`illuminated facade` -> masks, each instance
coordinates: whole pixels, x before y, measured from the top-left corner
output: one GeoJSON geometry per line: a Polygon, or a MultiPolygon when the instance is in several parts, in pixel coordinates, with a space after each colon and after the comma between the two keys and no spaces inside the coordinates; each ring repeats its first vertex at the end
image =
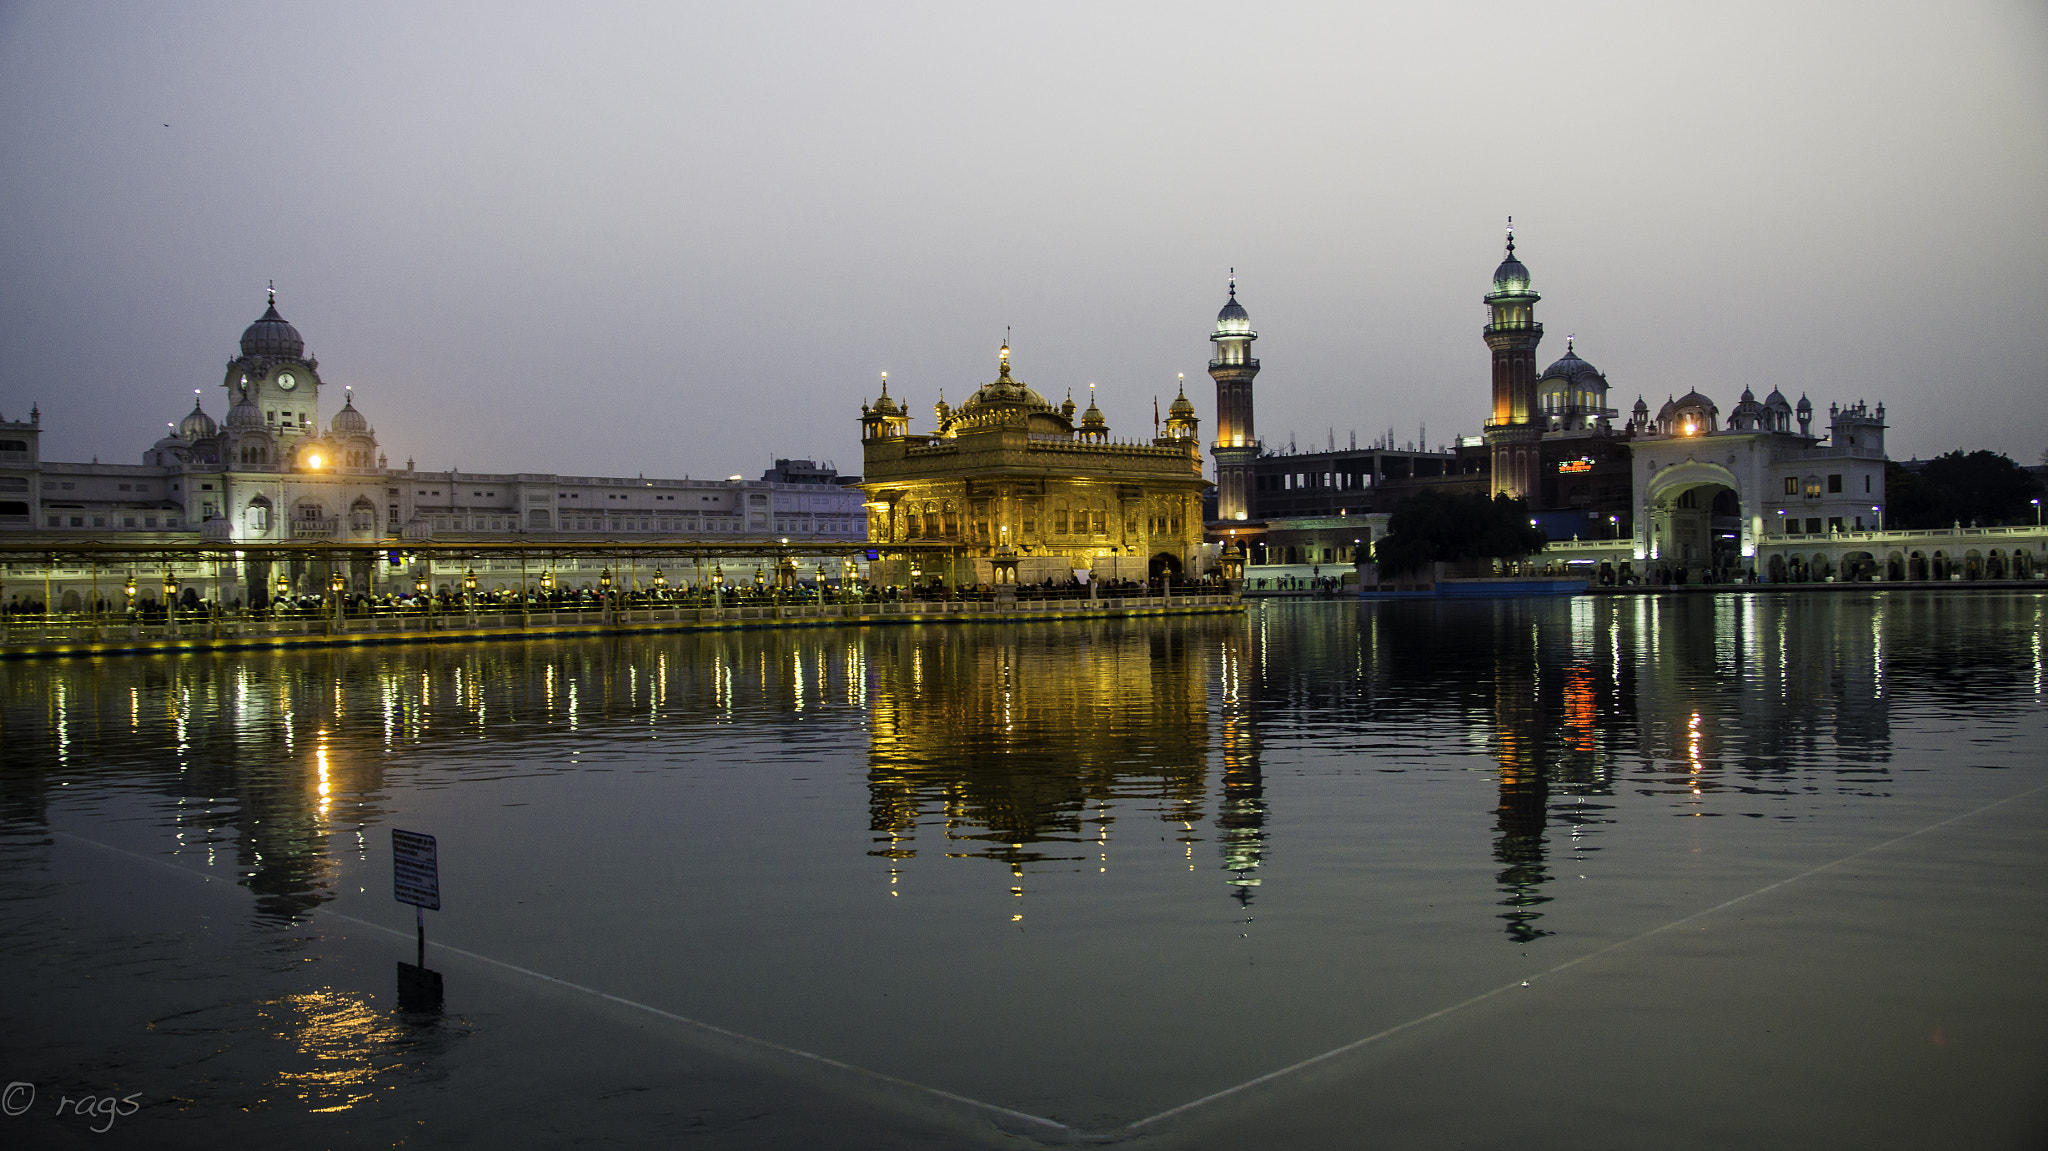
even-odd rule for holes
{"type": "Polygon", "coordinates": [[[1108,423],[1092,397],[1077,425],[1073,398],[1055,406],[1012,374],[1007,344],[1000,350],[998,376],[956,409],[941,399],[935,406],[936,430],[928,435],[910,432],[911,413],[884,389],[860,414],[868,540],[900,558],[888,562],[944,564],[924,574],[954,582],[997,582],[1003,564],[1013,562],[1019,583],[1066,582],[1082,571],[1106,578],[1146,578],[1164,572],[1194,574],[1201,564],[1203,468],[1193,404],[1177,395],[1158,434],[1148,442],[1111,441],[1108,423]]]}
{"type": "Polygon", "coordinates": [[[0,425],[0,528],[133,542],[364,543],[531,539],[568,543],[671,534],[832,542],[859,541],[864,528],[859,495],[807,461],[784,461],[762,481],[434,471],[390,467],[373,428],[346,388],[341,407],[323,420],[323,391],[331,387],[297,329],[278,314],[273,295],[264,314],[246,328],[222,381],[231,406],[218,424],[195,395],[194,408],[134,464],[43,462],[40,451],[41,413],[0,425]]]}

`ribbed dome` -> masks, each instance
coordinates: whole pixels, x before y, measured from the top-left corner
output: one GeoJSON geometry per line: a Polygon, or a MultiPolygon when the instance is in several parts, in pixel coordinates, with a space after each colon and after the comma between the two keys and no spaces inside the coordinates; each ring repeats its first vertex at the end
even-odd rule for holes
{"type": "Polygon", "coordinates": [[[1498,267],[1493,279],[1493,292],[1497,294],[1518,294],[1527,292],[1531,284],[1531,277],[1527,268],[1511,252],[1498,267]]]}
{"type": "Polygon", "coordinates": [[[1531,277],[1528,269],[1516,258],[1512,221],[1510,216],[1508,223],[1505,258],[1497,268],[1493,278],[1491,296],[1531,294],[1531,277]]]}
{"type": "Polygon", "coordinates": [[[195,407],[179,424],[179,433],[184,439],[195,441],[215,435],[218,429],[214,420],[202,410],[199,400],[195,398],[195,407]]]}
{"type": "Polygon", "coordinates": [[[1538,379],[1559,379],[1574,381],[1588,378],[1596,386],[1605,387],[1604,376],[1592,365],[1575,354],[1568,346],[1567,353],[1548,367],[1538,379]]]}
{"type": "Polygon", "coordinates": [[[1091,403],[1083,414],[1082,423],[1083,428],[1095,429],[1106,427],[1106,419],[1095,403],[1091,394],[1091,403]]]}
{"type": "Polygon", "coordinates": [[[265,422],[261,411],[245,391],[242,398],[231,407],[226,417],[226,424],[230,429],[249,428],[262,428],[265,422]]]}
{"type": "Polygon", "coordinates": [[[344,407],[336,413],[330,422],[330,431],[336,435],[361,433],[366,432],[368,427],[367,420],[358,410],[354,409],[351,392],[346,394],[344,407]]]}
{"type": "Polygon", "coordinates": [[[1229,296],[1226,303],[1218,313],[1215,334],[1219,336],[1240,336],[1253,334],[1247,310],[1235,299],[1234,275],[1230,281],[1229,296]]]}
{"type": "Polygon", "coordinates": [[[243,332],[240,343],[242,354],[247,357],[265,357],[275,359],[298,360],[304,357],[304,342],[299,332],[277,312],[273,298],[264,314],[243,332]]]}
{"type": "Polygon", "coordinates": [[[1169,415],[1178,418],[1186,418],[1195,416],[1195,408],[1185,395],[1183,391],[1169,407],[1169,415]]]}
{"type": "Polygon", "coordinates": [[[1052,407],[1041,395],[1027,385],[1011,376],[1008,355],[1009,349],[1006,344],[1001,350],[998,379],[982,386],[958,409],[960,414],[966,414],[977,409],[989,407],[1030,407],[1048,409],[1052,407]]]}

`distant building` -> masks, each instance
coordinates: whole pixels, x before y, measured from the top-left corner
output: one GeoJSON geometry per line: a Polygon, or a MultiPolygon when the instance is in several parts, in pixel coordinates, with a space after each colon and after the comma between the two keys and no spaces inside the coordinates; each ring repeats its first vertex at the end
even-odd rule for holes
{"type": "Polygon", "coordinates": [[[787,538],[809,542],[857,542],[866,529],[858,492],[835,484],[836,473],[804,460],[778,460],[781,479],[694,479],[420,470],[389,467],[375,430],[346,388],[340,408],[323,421],[323,390],[330,388],[297,329],[279,314],[272,295],[264,314],[245,329],[222,382],[231,404],[219,424],[205,411],[195,388],[195,406],[133,464],[49,462],[40,457],[41,412],[24,421],[0,421],[0,530],[141,543],[183,540],[383,544],[387,541],[536,539],[562,543],[683,536],[787,538]]]}
{"type": "Polygon", "coordinates": [[[1577,355],[1569,336],[1565,355],[1538,375],[1533,369],[1543,327],[1535,318],[1536,293],[1529,270],[1516,256],[1512,226],[1486,302],[1490,317],[1483,336],[1493,354],[1492,404],[1485,434],[1493,491],[1525,498],[1552,539],[1630,539],[1634,569],[1655,578],[1697,580],[1797,575],[1781,557],[1774,569],[1759,551],[1833,534],[1880,528],[1885,500],[1884,406],[1832,406],[1828,437],[1812,435],[1813,406],[1803,395],[1795,406],[1776,387],[1761,401],[1748,386],[1724,423],[1715,402],[1697,391],[1669,399],[1654,415],[1640,396],[1624,426],[1614,428],[1607,377],[1577,355]]]}
{"type": "Polygon", "coordinates": [[[958,582],[992,582],[998,560],[1015,560],[1018,582],[1067,581],[1079,570],[1108,578],[1144,578],[1164,572],[1191,574],[1202,567],[1202,500],[1206,488],[1193,405],[1183,394],[1174,399],[1163,427],[1149,441],[1115,441],[1093,397],[1077,423],[1072,395],[1056,406],[1012,375],[1007,344],[1000,351],[998,376],[955,409],[939,399],[934,433],[911,433],[911,414],[886,391],[861,409],[863,474],[859,488],[867,495],[868,539],[905,563],[947,562],[951,569],[924,575],[958,582]]]}

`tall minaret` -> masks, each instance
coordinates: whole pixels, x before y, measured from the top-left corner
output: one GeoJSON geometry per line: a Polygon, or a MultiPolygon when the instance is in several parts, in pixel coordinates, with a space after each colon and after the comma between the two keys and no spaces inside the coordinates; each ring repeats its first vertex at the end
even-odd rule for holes
{"type": "Polygon", "coordinates": [[[1245,309],[1235,299],[1235,276],[1232,268],[1228,300],[1219,313],[1211,339],[1217,349],[1208,369],[1217,386],[1216,421],[1217,433],[1212,449],[1216,470],[1218,520],[1243,520],[1249,518],[1252,502],[1253,466],[1260,450],[1253,423],[1253,383],[1261,365],[1251,354],[1251,343],[1257,338],[1245,309]]]}
{"type": "Polygon", "coordinates": [[[1541,297],[1533,290],[1528,269],[1516,258],[1512,222],[1509,216],[1505,258],[1496,271],[1490,293],[1484,299],[1490,314],[1483,336],[1492,353],[1492,403],[1484,439],[1491,449],[1492,487],[1496,494],[1533,498],[1539,494],[1541,424],[1535,421],[1536,350],[1542,335],[1542,325],[1534,320],[1534,305],[1541,297]]]}

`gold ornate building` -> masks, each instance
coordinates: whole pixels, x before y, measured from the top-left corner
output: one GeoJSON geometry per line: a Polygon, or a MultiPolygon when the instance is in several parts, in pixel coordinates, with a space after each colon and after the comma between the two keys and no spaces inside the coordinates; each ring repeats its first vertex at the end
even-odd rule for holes
{"type": "Polygon", "coordinates": [[[1201,567],[1203,462],[1193,405],[1179,394],[1155,437],[1147,443],[1112,442],[1105,418],[1092,399],[1077,426],[1072,396],[1056,406],[1011,374],[1007,344],[1000,351],[999,375],[956,409],[937,402],[935,434],[913,434],[908,409],[888,394],[886,375],[881,396],[861,411],[868,538],[897,569],[876,576],[887,583],[907,583],[911,572],[954,583],[997,582],[1012,559],[1018,583],[1065,582],[1084,570],[1094,578],[1146,578],[1164,571],[1194,575],[1201,567]]]}

